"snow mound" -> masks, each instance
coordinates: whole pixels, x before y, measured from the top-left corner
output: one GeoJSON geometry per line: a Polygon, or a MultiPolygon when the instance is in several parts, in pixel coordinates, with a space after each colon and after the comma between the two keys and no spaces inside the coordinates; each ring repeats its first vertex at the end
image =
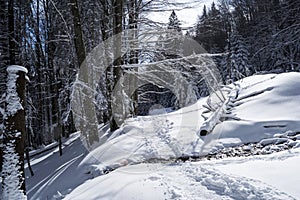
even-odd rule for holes
{"type": "Polygon", "coordinates": [[[222,144],[222,140],[236,139],[237,138],[241,140],[236,143],[240,144],[257,142],[267,138],[271,138],[276,134],[291,131],[295,132],[300,131],[300,108],[299,104],[300,98],[300,73],[296,73],[287,73],[276,75],[259,75],[246,78],[239,82],[242,87],[238,97],[235,102],[236,106],[232,110],[232,114],[240,119],[240,121],[225,121],[215,127],[214,134],[220,134],[219,143],[222,144]]]}

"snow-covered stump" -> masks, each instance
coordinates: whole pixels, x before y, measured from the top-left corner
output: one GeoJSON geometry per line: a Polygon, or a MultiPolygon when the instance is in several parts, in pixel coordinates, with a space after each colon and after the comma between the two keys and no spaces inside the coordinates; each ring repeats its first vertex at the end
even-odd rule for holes
{"type": "Polygon", "coordinates": [[[25,102],[25,93],[26,77],[27,69],[23,67],[14,65],[7,68],[7,80],[6,99],[5,118],[5,122],[3,142],[3,156],[2,179],[2,194],[1,199],[5,200],[18,199],[27,199],[25,189],[24,159],[24,150],[25,126],[25,112],[24,108],[25,102]]]}

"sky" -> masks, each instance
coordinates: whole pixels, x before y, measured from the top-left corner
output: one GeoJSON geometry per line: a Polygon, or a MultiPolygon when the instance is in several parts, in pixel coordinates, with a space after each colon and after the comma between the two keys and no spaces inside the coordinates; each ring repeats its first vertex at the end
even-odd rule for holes
{"type": "Polygon", "coordinates": [[[169,11],[158,12],[154,12],[149,14],[148,17],[150,19],[157,22],[166,23],[168,22],[168,19],[172,11],[172,9],[174,9],[182,25],[183,29],[194,26],[196,24],[198,17],[198,15],[201,15],[203,8],[204,4],[208,7],[211,7],[210,6],[213,1],[214,0],[169,0],[172,2],[183,3],[187,3],[186,6],[191,7],[193,8],[184,8],[184,6],[179,6],[175,7],[171,6],[166,9],[169,11]]]}

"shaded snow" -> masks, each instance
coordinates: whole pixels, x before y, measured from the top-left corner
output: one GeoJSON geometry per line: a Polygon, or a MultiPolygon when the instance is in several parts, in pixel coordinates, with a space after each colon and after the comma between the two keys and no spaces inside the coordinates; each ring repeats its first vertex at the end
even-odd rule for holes
{"type": "Polygon", "coordinates": [[[63,155],[59,157],[59,151],[58,147],[52,149],[52,146],[48,146],[41,150],[44,150],[48,148],[50,150],[41,153],[36,151],[32,153],[33,157],[31,157],[31,165],[34,172],[34,176],[30,176],[29,171],[26,164],[26,186],[28,199],[33,200],[56,199],[60,199],[66,194],[84,182],[85,180],[91,178],[78,168],[79,164],[83,158],[87,153],[79,138],[79,134],[77,133],[70,135],[70,138],[63,143],[63,155]]]}

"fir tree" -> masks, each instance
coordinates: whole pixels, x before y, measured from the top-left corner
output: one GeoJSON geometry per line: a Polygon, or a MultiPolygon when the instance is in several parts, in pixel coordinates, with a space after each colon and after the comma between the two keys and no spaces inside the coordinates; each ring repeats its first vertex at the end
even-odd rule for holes
{"type": "Polygon", "coordinates": [[[180,25],[180,21],[179,21],[177,16],[174,10],[173,10],[169,18],[169,20],[167,28],[168,29],[167,33],[166,37],[167,36],[165,44],[165,51],[164,49],[165,54],[165,58],[175,58],[181,55],[182,55],[181,49],[182,41],[182,34],[180,25]]]}
{"type": "Polygon", "coordinates": [[[233,24],[233,29],[230,35],[229,44],[229,49],[230,55],[229,53],[230,65],[230,72],[229,70],[230,76],[230,80],[235,81],[248,76],[253,72],[252,66],[249,63],[249,51],[242,36],[238,33],[234,25],[233,24]]]}
{"type": "Polygon", "coordinates": [[[201,44],[208,52],[213,53],[219,53],[223,51],[224,51],[227,36],[223,21],[221,14],[221,13],[216,6],[213,2],[210,10],[206,11],[206,7],[204,6],[202,15],[198,19],[196,30],[196,35],[195,40],[201,44]]]}
{"type": "Polygon", "coordinates": [[[178,32],[181,32],[180,21],[179,21],[177,16],[174,10],[173,10],[169,18],[168,29],[174,30],[178,32]]]}

